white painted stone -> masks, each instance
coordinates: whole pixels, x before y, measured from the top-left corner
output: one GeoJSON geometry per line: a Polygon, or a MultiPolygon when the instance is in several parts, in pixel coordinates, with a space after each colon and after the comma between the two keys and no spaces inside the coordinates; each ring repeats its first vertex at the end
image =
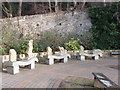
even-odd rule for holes
{"type": "Polygon", "coordinates": [[[54,58],[49,58],[48,63],[49,65],[53,65],[54,63],[54,58]]]}
{"type": "Polygon", "coordinates": [[[85,56],[81,55],[80,58],[81,61],[85,61],[85,56]]]}
{"type": "Polygon", "coordinates": [[[33,52],[32,54],[33,46],[33,40],[29,40],[28,47],[27,51],[26,52],[28,56],[28,60],[29,59],[33,58],[33,52]]]}
{"type": "Polygon", "coordinates": [[[58,48],[59,48],[61,54],[65,54],[65,49],[64,48],[59,46],[58,48]]]}
{"type": "Polygon", "coordinates": [[[35,61],[38,62],[38,58],[31,58],[33,59],[25,60],[17,61],[13,62],[9,62],[5,63],[7,64],[7,72],[11,74],[15,74],[19,73],[19,66],[23,66],[24,64],[24,66],[29,65],[30,70],[31,69],[34,69],[35,67],[35,61]]]}
{"type": "Polygon", "coordinates": [[[2,63],[7,62],[5,61],[9,61],[9,55],[4,55],[2,56],[1,57],[2,63]]]}
{"type": "Polygon", "coordinates": [[[16,61],[17,61],[17,54],[15,50],[14,49],[10,49],[9,52],[9,61],[13,62],[16,61]]]}
{"type": "Polygon", "coordinates": [[[103,51],[99,49],[95,49],[91,52],[93,52],[93,54],[98,54],[101,58],[103,55],[103,51]]]}
{"type": "Polygon", "coordinates": [[[99,59],[99,55],[97,53],[94,58],[96,59],[94,60],[98,60],[99,59]]]}
{"type": "Polygon", "coordinates": [[[80,52],[84,52],[84,48],[81,44],[80,47],[80,52]]]}
{"type": "Polygon", "coordinates": [[[52,49],[49,47],[47,47],[47,55],[50,56],[53,54],[52,49]]]}
{"type": "Polygon", "coordinates": [[[8,66],[7,68],[7,72],[11,74],[15,74],[19,73],[19,66],[18,65],[16,66],[8,66]]]}
{"type": "Polygon", "coordinates": [[[35,67],[35,62],[34,62],[29,65],[29,69],[34,69],[35,67]]]}
{"type": "Polygon", "coordinates": [[[49,61],[48,62],[49,66],[50,65],[54,64],[54,59],[59,59],[57,60],[63,59],[63,63],[66,63],[68,60],[68,58],[66,54],[64,55],[57,55],[59,56],[55,55],[48,56],[49,61]]]}
{"type": "Polygon", "coordinates": [[[25,59],[25,54],[20,54],[19,57],[21,60],[25,59]]]}
{"type": "Polygon", "coordinates": [[[68,62],[68,58],[66,57],[65,56],[63,60],[64,60],[63,64],[64,63],[68,62]]]}

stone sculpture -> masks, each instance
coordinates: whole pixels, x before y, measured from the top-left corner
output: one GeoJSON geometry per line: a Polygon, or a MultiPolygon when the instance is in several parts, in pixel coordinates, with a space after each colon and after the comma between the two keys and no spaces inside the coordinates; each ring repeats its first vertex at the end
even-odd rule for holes
{"type": "Polygon", "coordinates": [[[65,49],[63,48],[65,47],[60,47],[59,45],[58,49],[59,48],[61,54],[67,54],[67,50],[65,49]]]}
{"type": "Polygon", "coordinates": [[[21,60],[25,59],[25,54],[20,54],[19,57],[21,60]]]}
{"type": "Polygon", "coordinates": [[[53,54],[52,49],[49,47],[47,47],[47,55],[50,56],[53,54]]]}
{"type": "Polygon", "coordinates": [[[17,61],[17,54],[15,50],[14,49],[10,49],[9,52],[9,61],[13,62],[16,61],[17,61]]]}
{"type": "Polygon", "coordinates": [[[93,52],[93,54],[98,54],[101,58],[103,55],[103,51],[99,49],[94,49],[93,52]]]}
{"type": "Polygon", "coordinates": [[[28,56],[28,59],[33,58],[33,52],[32,54],[33,46],[33,40],[29,40],[28,47],[27,51],[26,52],[28,56]]]}
{"type": "Polygon", "coordinates": [[[81,50],[79,51],[84,52],[84,48],[81,44],[80,49],[81,50]]]}

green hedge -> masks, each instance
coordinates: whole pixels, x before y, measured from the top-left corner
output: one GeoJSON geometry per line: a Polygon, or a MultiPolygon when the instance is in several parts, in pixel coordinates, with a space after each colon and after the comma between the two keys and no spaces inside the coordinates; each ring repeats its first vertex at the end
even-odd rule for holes
{"type": "Polygon", "coordinates": [[[115,3],[111,6],[105,6],[107,7],[100,6],[102,7],[89,8],[88,11],[89,15],[91,19],[92,24],[93,24],[91,28],[91,31],[93,35],[93,39],[91,45],[93,48],[108,49],[119,49],[120,47],[120,39],[119,41],[120,33],[120,1],[119,3],[115,3]]]}

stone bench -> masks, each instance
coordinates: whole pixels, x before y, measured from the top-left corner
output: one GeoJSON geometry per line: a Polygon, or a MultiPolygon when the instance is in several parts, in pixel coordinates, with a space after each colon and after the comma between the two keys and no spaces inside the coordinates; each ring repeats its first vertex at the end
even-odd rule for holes
{"type": "Polygon", "coordinates": [[[54,64],[54,59],[60,59],[58,60],[63,59],[63,63],[66,63],[68,61],[68,57],[70,57],[70,55],[66,54],[64,55],[54,55],[48,56],[48,60],[49,58],[48,63],[50,65],[54,64]]]}
{"type": "Polygon", "coordinates": [[[120,52],[111,52],[111,55],[120,55],[120,52]]]}
{"type": "Polygon", "coordinates": [[[85,60],[85,57],[93,57],[95,61],[96,60],[99,59],[99,55],[97,54],[91,54],[83,53],[78,55],[80,55],[80,60],[83,61],[85,60]]]}
{"type": "Polygon", "coordinates": [[[101,73],[92,73],[94,76],[94,87],[103,88],[118,88],[118,85],[117,85],[103,74],[101,73]]]}
{"type": "Polygon", "coordinates": [[[11,74],[14,74],[19,73],[19,66],[24,66],[29,65],[30,70],[31,69],[34,69],[35,67],[35,61],[38,62],[38,59],[36,58],[31,58],[33,59],[25,60],[24,60],[12,62],[8,61],[10,62],[3,63],[7,66],[7,72],[11,74]]]}

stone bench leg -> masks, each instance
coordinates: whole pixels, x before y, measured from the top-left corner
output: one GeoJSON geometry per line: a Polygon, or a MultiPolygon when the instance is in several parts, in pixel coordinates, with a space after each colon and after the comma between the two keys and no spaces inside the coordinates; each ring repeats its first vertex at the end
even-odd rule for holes
{"type": "Polygon", "coordinates": [[[99,59],[99,55],[95,55],[94,59],[96,60],[99,59]]]}
{"type": "Polygon", "coordinates": [[[68,58],[66,57],[63,59],[63,63],[66,63],[68,60],[68,58]]]}
{"type": "Polygon", "coordinates": [[[14,74],[19,73],[19,66],[8,66],[7,68],[7,72],[11,74],[14,74]]]}
{"type": "Polygon", "coordinates": [[[32,62],[29,66],[30,69],[34,69],[35,67],[35,62],[32,62]]]}
{"type": "Polygon", "coordinates": [[[54,59],[53,58],[49,58],[48,63],[50,65],[54,64],[54,59]]]}
{"type": "Polygon", "coordinates": [[[81,55],[80,58],[81,61],[85,61],[85,56],[81,55]]]}

